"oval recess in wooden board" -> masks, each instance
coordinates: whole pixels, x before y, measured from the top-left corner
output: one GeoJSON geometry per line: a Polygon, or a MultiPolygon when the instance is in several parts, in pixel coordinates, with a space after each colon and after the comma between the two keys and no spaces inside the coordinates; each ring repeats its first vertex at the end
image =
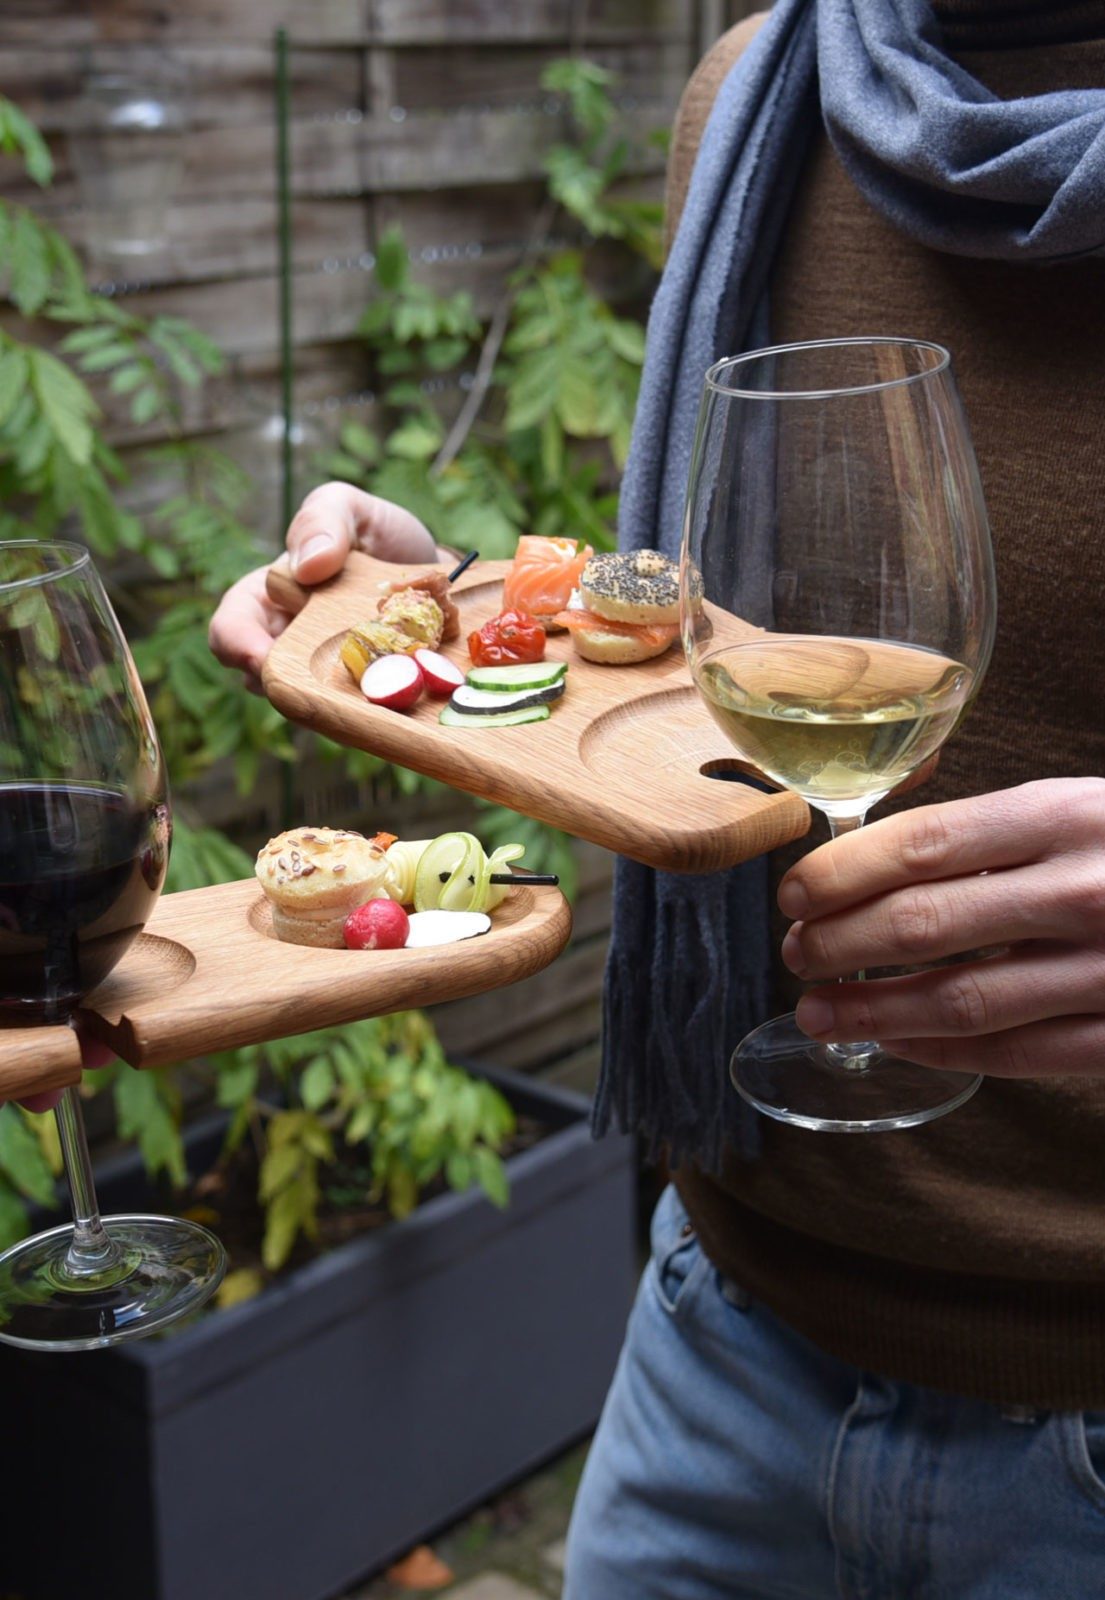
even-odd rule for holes
{"type": "MultiPolygon", "coordinates": [[[[354,552],[339,576],[309,591],[293,583],[282,561],[269,571],[272,598],[298,613],[273,646],[262,671],[265,690],[272,703],[292,720],[354,748],[363,749],[659,869],[694,873],[725,869],[804,834],[810,815],[797,796],[713,781],[707,774],[740,766],[694,689],[685,660],[677,648],[659,658],[625,667],[606,667],[579,658],[565,633],[549,636],[547,659],[569,661],[567,690],[546,721],[511,727],[444,728],[437,720],[441,702],[425,698],[410,712],[400,713],[373,706],[365,699],[338,656],[347,629],[375,617],[383,584],[406,569],[354,552]]],[[[466,635],[502,609],[501,586],[508,562],[480,562],[459,577],[452,590],[461,616],[461,637],[442,649],[463,670],[469,670],[466,635]]]]}
{"type": "Polygon", "coordinates": [[[83,1028],[134,1067],[148,1067],[414,1007],[423,1007],[506,986],[548,966],[564,948],[571,931],[571,908],[556,888],[519,885],[494,909],[490,932],[452,945],[408,950],[355,951],[312,948],[281,942],[272,933],[270,908],[255,879],[162,896],[146,928],[112,974],[87,997],[78,1015],[83,1028]]]}

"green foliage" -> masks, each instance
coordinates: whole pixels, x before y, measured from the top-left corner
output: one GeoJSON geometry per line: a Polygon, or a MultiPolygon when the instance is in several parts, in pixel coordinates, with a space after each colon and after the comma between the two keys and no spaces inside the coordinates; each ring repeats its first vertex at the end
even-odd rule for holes
{"type": "Polygon", "coordinates": [[[593,239],[617,239],[660,269],[662,252],[662,207],[656,202],[627,198],[614,188],[625,171],[629,154],[628,142],[613,135],[616,112],[608,92],[616,76],[595,63],[572,58],[551,63],[542,76],[542,87],[566,95],[578,137],[574,143],[553,145],[545,159],[550,191],[563,207],[580,222],[593,239]]]}
{"type": "Polygon", "coordinates": [[[546,89],[566,97],[577,138],[550,148],[545,161],[550,197],[580,225],[581,247],[526,259],[510,285],[504,334],[477,417],[455,449],[445,449],[447,435],[431,381],[442,373],[473,367],[489,334],[465,293],[442,297],[414,279],[402,234],[391,228],[378,243],[373,297],[359,324],[380,379],[386,419],[378,433],[355,421],[343,426],[335,448],[320,457],[320,469],[398,502],[424,520],[441,542],[494,559],[510,556],[521,532],[583,538],[599,549],[612,549],[617,506],[613,483],[625,461],[644,352],[644,328],[638,317],[618,314],[591,281],[596,245],[612,240],[652,269],[660,258],[660,207],[624,197],[617,188],[628,158],[626,142],[613,136],[618,113],[609,93],[614,76],[596,63],[571,59],[550,64],[541,80],[546,89]]]}
{"type": "Polygon", "coordinates": [[[54,1119],[31,1115],[13,1103],[0,1106],[0,1248],[5,1248],[25,1236],[28,1230],[28,1216],[25,1201],[30,1200],[46,1208],[56,1205],[55,1179],[60,1167],[60,1153],[57,1147],[54,1119]]]}
{"type": "MultiPolygon", "coordinates": [[[[68,242],[28,207],[0,198],[0,298],[19,315],[0,330],[0,539],[61,534],[75,525],[105,572],[151,700],[174,786],[229,758],[240,793],[252,791],[266,757],[291,762],[296,752],[287,723],[216,664],[205,641],[212,604],[229,585],[271,553],[248,519],[249,480],[217,449],[179,436],[182,396],[225,366],[212,341],[178,317],[143,319],[91,290],[68,242]],[[138,459],[161,487],[154,510],[138,515],[120,504],[129,469],[104,438],[97,392],[122,400],[136,438],[157,437],[138,459]],[[112,582],[117,563],[125,563],[126,582],[112,582]]],[[[581,538],[610,549],[618,504],[614,484],[626,451],[644,345],[641,322],[610,305],[593,283],[594,246],[619,248],[649,271],[659,257],[659,208],[627,198],[617,187],[628,162],[605,68],[572,60],[550,65],[543,84],[569,104],[576,136],[546,155],[549,195],[580,231],[579,248],[525,256],[486,355],[491,379],[462,438],[452,442],[435,398],[441,379],[474,368],[490,332],[466,293],[440,295],[415,280],[403,236],[391,229],[377,242],[373,297],[359,325],[384,395],[384,422],[377,432],[349,419],[319,468],[409,507],[444,543],[492,558],[510,556],[522,531],[581,538]]],[[[447,1065],[427,1019],[414,1012],[227,1054],[210,1063],[217,1102],[232,1113],[231,1146],[251,1132],[266,1142],[260,1186],[266,1212],[265,1265],[274,1271],[301,1235],[312,1235],[322,1194],[351,1176],[403,1216],[435,1177],[458,1189],[478,1184],[496,1204],[506,1203],[506,1178],[497,1152],[512,1125],[510,1109],[495,1091],[447,1065]],[[257,1093],[266,1068],[285,1088],[288,1107],[272,1115],[257,1093]]],[[[179,1093],[172,1071],[135,1073],[116,1065],[84,1076],[87,1090],[112,1094],[120,1136],[135,1139],[149,1171],[184,1182],[179,1093]]],[[[51,1203],[60,1162],[51,1117],[35,1117],[0,1107],[0,1243],[26,1231],[25,1200],[51,1203]]],[[[235,844],[178,807],[168,887],[176,890],[247,876],[253,863],[235,844]]],[[[569,840],[528,819],[488,806],[480,832],[488,849],[513,838],[526,843],[526,867],[557,872],[571,895],[576,868],[569,840]]],[[[0,147],[42,188],[52,179],[49,150],[23,112],[0,96],[0,147]]],[[[379,758],[322,745],[358,781],[386,770],[379,758]]],[[[390,776],[403,794],[439,786],[395,767],[390,776]]]]}
{"type": "Polygon", "coordinates": [[[152,1176],[164,1172],[176,1186],[181,1186],[187,1181],[187,1171],[179,1133],[180,1096],[171,1073],[167,1071],[135,1071],[117,1064],[112,1085],[118,1132],[121,1138],[136,1140],[147,1171],[152,1176]]]}
{"type": "Polygon", "coordinates": [[[0,97],[0,152],[12,155],[19,159],[28,177],[41,187],[49,186],[53,173],[53,163],[47,146],[37,129],[23,113],[11,102],[0,97]]]}
{"type": "MultiPolygon", "coordinates": [[[[335,447],[318,458],[321,473],[356,483],[411,510],[445,544],[493,559],[510,557],[522,532],[587,540],[597,549],[613,549],[617,510],[616,477],[625,463],[644,352],[644,325],[637,315],[620,314],[591,283],[594,247],[612,240],[650,271],[660,263],[661,207],[625,197],[616,189],[629,151],[615,135],[617,112],[610,94],[615,77],[596,63],[571,59],[549,65],[542,86],[566,97],[578,138],[552,147],[545,160],[550,196],[580,224],[582,246],[525,262],[511,283],[503,337],[479,414],[451,459],[442,458],[447,432],[431,381],[445,372],[475,367],[490,328],[475,317],[469,295],[438,296],[414,279],[403,235],[393,227],[377,243],[373,297],[359,325],[381,380],[385,422],[376,431],[353,419],[343,424],[335,447]]],[[[499,808],[488,808],[483,829],[488,847],[514,837],[526,843],[526,867],[558,872],[569,896],[574,890],[575,866],[570,844],[561,834],[499,808]]],[[[405,791],[425,782],[395,773],[405,791]]]]}
{"type": "Polygon", "coordinates": [[[225,1060],[219,1080],[219,1103],[235,1112],[227,1142],[232,1150],[251,1126],[263,1143],[258,1196],[267,1211],[262,1261],[271,1273],[286,1261],[299,1235],[316,1238],[319,1206],[325,1192],[337,1200],[367,1195],[383,1201],[397,1218],[410,1213],[425,1186],[440,1177],[455,1190],[478,1184],[498,1206],[507,1203],[507,1180],[498,1151],[515,1126],[510,1106],[494,1088],[448,1065],[431,1024],[422,1013],[411,1012],[303,1035],[271,1045],[246,1049],[225,1060]],[[262,1064],[267,1064],[288,1097],[288,1107],[273,1112],[258,1096],[262,1064]]]}

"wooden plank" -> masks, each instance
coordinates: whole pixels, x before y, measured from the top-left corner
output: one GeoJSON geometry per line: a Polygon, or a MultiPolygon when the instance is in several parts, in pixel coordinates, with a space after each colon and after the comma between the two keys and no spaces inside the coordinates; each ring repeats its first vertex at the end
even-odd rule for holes
{"type": "MultiPolygon", "coordinates": [[[[601,1004],[598,999],[583,1005],[565,1007],[564,997],[555,1016],[508,1038],[489,1038],[483,1042],[476,1040],[463,1053],[473,1059],[483,1059],[503,1068],[543,1076],[584,1044],[594,1044],[601,1029],[601,1004]]],[[[460,1055],[460,1050],[452,1050],[451,1054],[460,1055]]],[[[446,1053],[450,1054],[450,1045],[446,1043],[446,1053]]]]}
{"type": "MultiPolygon", "coordinates": [[[[122,304],[140,316],[166,314],[185,317],[210,335],[229,357],[272,355],[277,342],[278,280],[270,275],[138,289],[136,284],[113,285],[114,290],[122,289],[122,304]]],[[[294,278],[294,335],[296,345],[340,342],[353,337],[372,290],[368,269],[342,261],[313,272],[297,272],[294,278]]],[[[420,272],[420,279],[442,290],[466,287],[472,294],[478,315],[488,316],[499,297],[504,274],[518,264],[516,250],[486,250],[476,262],[466,262],[461,276],[456,263],[444,262],[420,272]]]]}
{"type": "MultiPolygon", "coordinates": [[[[212,436],[211,442],[225,455],[242,469],[249,481],[248,523],[278,551],[283,544],[284,528],[282,514],[282,458],[279,434],[274,426],[259,425],[222,431],[212,436]]],[[[149,514],[180,488],[179,477],[156,466],[144,466],[141,460],[141,447],[120,450],[124,464],[134,471],[133,481],[118,493],[119,504],[132,512],[149,514]]],[[[297,499],[318,479],[310,464],[311,449],[309,445],[295,460],[293,470],[300,481],[295,494],[297,499]]]]}
{"type": "MultiPolygon", "coordinates": [[[[14,99],[44,134],[71,133],[87,125],[87,112],[81,102],[90,71],[141,74],[132,44],[98,44],[92,49],[53,44],[40,33],[34,47],[0,48],[0,93],[14,99]]],[[[169,58],[184,76],[184,111],[191,129],[264,123],[274,117],[274,51],[268,41],[254,45],[229,43],[176,45],[169,58]]],[[[331,116],[341,109],[362,108],[361,54],[355,50],[296,48],[289,53],[290,98],[297,120],[331,116]]]]}
{"type": "Polygon", "coordinates": [[[0,20],[0,43],[39,45],[45,37],[57,45],[89,45],[109,42],[164,43],[212,40],[270,40],[275,29],[284,26],[296,40],[311,45],[357,43],[367,38],[367,13],[371,0],[189,0],[167,5],[164,0],[45,0],[5,0],[0,20]]]}
{"type": "MultiPolygon", "coordinates": [[[[167,213],[167,239],[160,249],[142,257],[140,263],[114,262],[97,257],[86,240],[92,219],[83,211],[50,218],[46,207],[41,214],[56,222],[87,259],[93,277],[113,280],[118,272],[140,271],[143,283],[152,287],[272,273],[277,269],[277,206],[273,199],[242,197],[236,199],[180,200],[167,213]]],[[[370,246],[368,209],[362,199],[320,200],[297,199],[292,205],[292,261],[295,268],[307,271],[329,260],[344,260],[364,254],[370,246]]]]}
{"type": "Polygon", "coordinates": [[[613,880],[611,871],[601,883],[578,894],[574,904],[575,921],[574,934],[577,939],[592,938],[604,940],[609,934],[611,918],[611,903],[613,880]]]}
{"type": "MultiPolygon", "coordinates": [[[[510,269],[526,245],[545,190],[538,183],[427,192],[414,190],[375,198],[295,199],[292,205],[292,260],[297,271],[368,271],[375,234],[390,225],[400,226],[410,250],[415,277],[448,293],[484,276],[494,258],[493,276],[510,269]]],[[[277,206],[272,199],[181,200],[170,209],[166,245],[133,264],[98,261],[85,244],[89,218],[82,210],[70,213],[45,205],[38,214],[57,225],[88,258],[92,277],[113,282],[118,273],[138,272],[146,288],[270,274],[276,270],[277,206]]],[[[563,212],[556,217],[545,248],[556,249],[577,244],[580,231],[563,212]]],[[[635,198],[653,198],[659,191],[659,177],[631,180],[635,198]]],[[[616,275],[624,280],[624,260],[618,259],[616,275]]]]}
{"type": "Polygon", "coordinates": [[[601,1070],[601,1043],[596,1039],[582,1044],[540,1071],[538,1075],[542,1081],[592,1097],[597,1087],[601,1070]]]}
{"type": "MultiPolygon", "coordinates": [[[[333,120],[297,119],[290,129],[291,179],[295,195],[324,197],[512,183],[542,177],[548,145],[561,137],[559,113],[529,110],[458,110],[366,118],[354,108],[335,113],[333,120]]],[[[272,125],[199,129],[180,135],[181,170],[174,201],[274,197],[272,125]]],[[[664,159],[651,137],[658,128],[670,126],[675,101],[670,99],[641,102],[624,116],[624,130],[629,146],[627,173],[659,173],[664,159]]],[[[50,202],[59,208],[80,204],[82,195],[70,168],[64,140],[50,141],[58,165],[50,202]]],[[[25,203],[42,204],[42,192],[13,178],[8,193],[25,203]]],[[[131,147],[138,157],[138,138],[131,147]]]]}
{"type": "MultiPolygon", "coordinates": [[[[241,127],[195,129],[179,134],[181,168],[174,195],[174,204],[190,199],[207,200],[231,197],[275,198],[274,125],[268,120],[241,127]]],[[[292,118],[289,131],[291,186],[296,195],[351,196],[364,192],[360,129],[365,118],[355,106],[306,119],[292,118]]],[[[49,203],[65,209],[79,205],[83,197],[71,167],[68,140],[55,134],[47,140],[55,163],[55,178],[49,193],[49,203]]],[[[35,206],[43,204],[43,191],[13,175],[5,190],[9,197],[35,206]]],[[[136,135],[128,146],[136,160],[141,152],[141,136],[136,135]]]]}
{"type": "MultiPolygon", "coordinates": [[[[574,1042],[580,1038],[576,1013],[582,1008],[590,1014],[597,1010],[601,996],[603,964],[602,952],[589,943],[579,947],[571,946],[556,964],[556,970],[542,976],[544,981],[528,979],[497,995],[493,1008],[458,1001],[439,1006],[433,1019],[447,1051],[457,1054],[489,1054],[501,1061],[509,1039],[532,1061],[539,1053],[549,1058],[564,1048],[564,1041],[574,1042]],[[533,1041],[540,1035],[540,1052],[534,1050],[533,1041]]],[[[512,1064],[519,1059],[515,1052],[512,1064]]]]}
{"type": "MultiPolygon", "coordinates": [[[[380,113],[397,104],[413,114],[430,110],[543,108],[560,106],[560,98],[541,88],[541,77],[547,66],[565,56],[565,47],[551,44],[520,45],[513,39],[508,44],[461,44],[374,52],[390,62],[388,95],[372,101],[373,110],[380,113]]],[[[632,104],[650,100],[676,103],[689,73],[689,51],[684,41],[646,35],[628,41],[586,48],[586,58],[616,75],[610,91],[616,103],[627,100],[632,104]]]]}
{"type": "MultiPolygon", "coordinates": [[[[254,430],[275,433],[275,420],[281,415],[281,383],[276,350],[237,364],[234,370],[210,379],[196,389],[180,390],[180,420],[174,429],[157,424],[138,427],[130,420],[127,397],[110,396],[102,383],[93,390],[103,409],[107,439],[118,448],[144,447],[167,437],[254,430]]],[[[345,415],[355,415],[371,427],[378,421],[367,399],[369,377],[365,347],[355,340],[342,343],[305,346],[297,350],[294,399],[298,421],[315,446],[329,445],[345,415]]]]}
{"type": "MultiPolygon", "coordinates": [[[[374,197],[374,209],[379,232],[392,225],[401,228],[411,256],[414,276],[422,280],[428,267],[453,263],[459,273],[491,247],[522,248],[547,192],[543,181],[529,180],[517,183],[464,185],[453,188],[382,193],[374,197]]],[[[564,243],[572,236],[564,218],[557,218],[553,243],[564,243]]]]}
{"type": "MultiPolygon", "coordinates": [[[[524,5],[505,6],[498,0],[375,0],[372,10],[372,37],[376,41],[397,45],[424,46],[428,44],[568,41],[573,37],[576,8],[572,0],[527,0],[524,5]]],[[[681,0],[591,0],[578,41],[584,49],[595,42],[651,36],[684,39],[693,38],[693,10],[681,0]]]]}
{"type": "MultiPolygon", "coordinates": [[[[215,340],[229,357],[272,353],[278,340],[278,280],[273,276],[232,279],[205,284],[168,286],[125,295],[122,303],[143,317],[164,314],[187,317],[215,340]]],[[[295,335],[297,344],[331,343],[351,337],[370,293],[365,271],[345,270],[331,273],[322,271],[299,273],[295,276],[295,335]]]]}
{"type": "MultiPolygon", "coordinates": [[[[561,137],[560,110],[463,110],[410,114],[401,119],[375,118],[366,123],[362,138],[364,186],[376,191],[513,182],[542,175],[548,146],[561,137]]],[[[669,126],[674,105],[665,100],[645,102],[626,111],[620,126],[628,145],[627,172],[647,172],[661,169],[664,162],[651,137],[658,126],[669,126]]]]}

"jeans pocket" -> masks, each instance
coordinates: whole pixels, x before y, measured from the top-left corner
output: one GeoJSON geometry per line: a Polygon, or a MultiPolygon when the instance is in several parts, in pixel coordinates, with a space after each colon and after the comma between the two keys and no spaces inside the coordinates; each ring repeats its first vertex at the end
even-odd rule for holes
{"type": "Polygon", "coordinates": [[[665,1311],[674,1316],[686,1300],[690,1286],[707,1269],[708,1263],[685,1209],[674,1187],[669,1186],[660,1199],[654,1214],[651,1231],[651,1266],[653,1283],[658,1298],[665,1311]]]}
{"type": "Polygon", "coordinates": [[[1086,1494],[1099,1508],[1105,1511],[1105,1411],[1083,1411],[1068,1414],[1068,1456],[1075,1479],[1086,1494]]]}

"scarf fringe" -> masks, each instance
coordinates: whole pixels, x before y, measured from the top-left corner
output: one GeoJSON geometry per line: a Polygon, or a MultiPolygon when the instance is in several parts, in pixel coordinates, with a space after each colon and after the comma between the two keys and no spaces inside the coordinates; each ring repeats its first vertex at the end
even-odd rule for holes
{"type": "Polygon", "coordinates": [[[619,861],[615,885],[617,938],[608,957],[604,993],[602,1072],[591,1119],[596,1137],[613,1128],[641,1136],[650,1161],[663,1154],[673,1167],[691,1158],[708,1171],[719,1173],[727,1146],[749,1159],[759,1150],[759,1119],[732,1088],[728,1073],[729,1057],[742,1036],[768,1015],[772,988],[763,932],[768,923],[766,863],[760,859],[725,875],[697,878],[654,873],[634,863],[619,861]],[[741,964],[739,930],[746,930],[756,946],[756,961],[741,964]]]}

